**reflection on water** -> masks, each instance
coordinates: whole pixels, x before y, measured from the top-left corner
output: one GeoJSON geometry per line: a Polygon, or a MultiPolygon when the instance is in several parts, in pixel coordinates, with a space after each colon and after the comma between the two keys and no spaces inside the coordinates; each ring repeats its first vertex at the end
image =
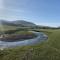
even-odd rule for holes
{"type": "Polygon", "coordinates": [[[37,32],[33,32],[38,35],[36,38],[31,39],[22,41],[12,42],[8,42],[0,41],[0,49],[5,48],[11,47],[22,46],[35,44],[40,43],[42,41],[47,40],[47,37],[44,33],[40,32],[41,33],[37,32]]]}

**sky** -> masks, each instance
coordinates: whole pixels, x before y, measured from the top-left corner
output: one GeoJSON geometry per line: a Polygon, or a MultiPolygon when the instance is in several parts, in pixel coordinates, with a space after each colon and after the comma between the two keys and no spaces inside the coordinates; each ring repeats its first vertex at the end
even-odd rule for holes
{"type": "Polygon", "coordinates": [[[15,20],[24,20],[32,22],[38,25],[42,25],[51,26],[60,26],[60,0],[0,0],[0,19],[8,20],[12,20],[10,21],[15,20]]]}

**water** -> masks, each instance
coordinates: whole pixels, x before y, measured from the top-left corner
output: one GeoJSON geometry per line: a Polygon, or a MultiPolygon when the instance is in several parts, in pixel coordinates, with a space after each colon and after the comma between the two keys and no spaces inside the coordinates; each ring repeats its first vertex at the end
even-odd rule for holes
{"type": "Polygon", "coordinates": [[[19,46],[23,46],[36,44],[41,42],[42,41],[47,40],[47,37],[44,33],[40,32],[41,33],[37,32],[32,32],[35,33],[37,36],[38,34],[38,36],[32,39],[22,41],[12,42],[8,42],[0,41],[0,49],[9,48],[19,46]]]}

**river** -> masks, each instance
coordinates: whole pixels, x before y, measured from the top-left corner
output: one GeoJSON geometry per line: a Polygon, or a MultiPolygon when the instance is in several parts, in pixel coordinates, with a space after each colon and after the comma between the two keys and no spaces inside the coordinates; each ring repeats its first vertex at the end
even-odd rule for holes
{"type": "Polygon", "coordinates": [[[32,39],[20,41],[12,42],[8,42],[0,41],[0,48],[1,50],[5,48],[9,48],[19,46],[24,46],[31,45],[35,44],[40,43],[43,41],[47,40],[48,39],[47,35],[46,35],[42,32],[32,32],[38,36],[32,39]]]}

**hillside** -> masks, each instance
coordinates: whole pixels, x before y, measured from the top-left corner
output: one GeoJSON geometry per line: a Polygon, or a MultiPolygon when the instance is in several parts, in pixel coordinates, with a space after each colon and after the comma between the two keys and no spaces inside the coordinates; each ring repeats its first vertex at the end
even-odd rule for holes
{"type": "Polygon", "coordinates": [[[53,27],[47,26],[37,25],[31,22],[26,21],[22,20],[9,21],[5,20],[0,20],[0,27],[1,29],[1,25],[4,29],[8,29],[12,27],[14,29],[18,28],[22,28],[27,27],[25,28],[29,27],[27,28],[38,29],[57,29],[58,28],[59,30],[59,27],[53,27]]]}
{"type": "Polygon", "coordinates": [[[0,24],[4,25],[13,26],[17,26],[24,27],[24,26],[26,27],[37,26],[33,23],[22,20],[11,21],[1,20],[0,19],[0,24]]]}
{"type": "Polygon", "coordinates": [[[12,22],[17,25],[21,25],[29,27],[36,26],[36,24],[34,24],[34,23],[22,20],[17,20],[12,22]]]}
{"type": "Polygon", "coordinates": [[[32,27],[37,26],[33,23],[22,20],[10,21],[4,20],[0,20],[0,31],[12,30],[16,30],[18,28],[24,28],[25,30],[25,26],[27,28],[28,27],[32,27]]]}

